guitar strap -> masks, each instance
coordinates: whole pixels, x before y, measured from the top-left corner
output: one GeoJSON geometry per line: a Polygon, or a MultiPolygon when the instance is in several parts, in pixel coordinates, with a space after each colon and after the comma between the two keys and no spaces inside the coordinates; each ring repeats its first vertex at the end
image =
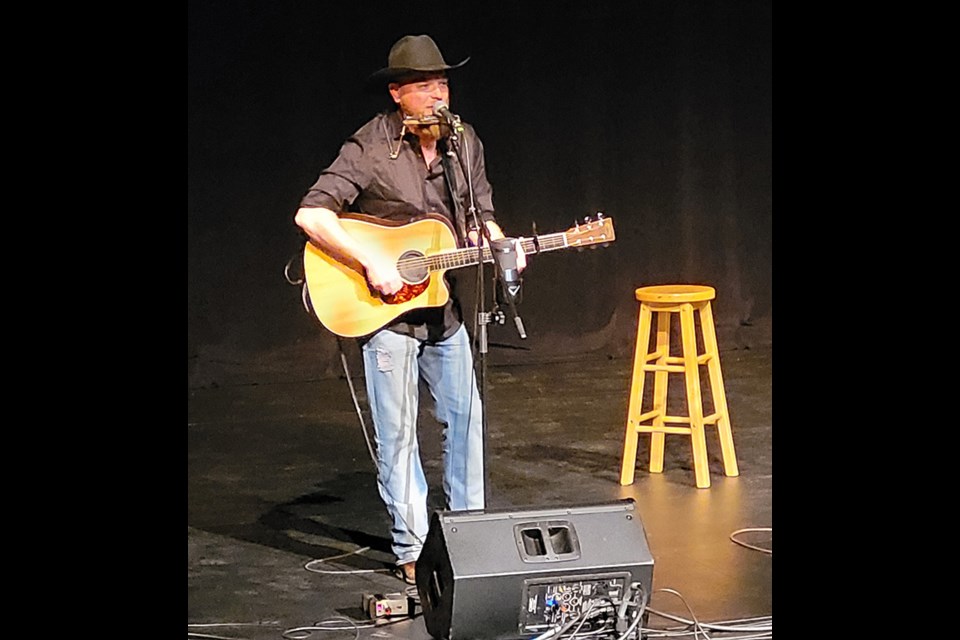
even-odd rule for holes
{"type": "Polygon", "coordinates": [[[467,246],[467,239],[465,215],[463,209],[462,204],[456,194],[458,193],[456,174],[452,162],[454,155],[446,141],[444,139],[441,151],[441,162],[445,176],[457,230],[459,234],[460,246],[467,246]]]}

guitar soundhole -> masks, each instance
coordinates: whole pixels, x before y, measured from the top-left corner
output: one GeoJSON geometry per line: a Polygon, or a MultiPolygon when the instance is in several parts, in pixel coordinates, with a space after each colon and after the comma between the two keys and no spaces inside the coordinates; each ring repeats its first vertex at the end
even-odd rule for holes
{"type": "Polygon", "coordinates": [[[415,298],[429,287],[429,271],[427,261],[422,253],[411,250],[402,254],[397,263],[398,270],[405,283],[401,290],[391,295],[380,297],[388,304],[401,304],[415,298]]]}

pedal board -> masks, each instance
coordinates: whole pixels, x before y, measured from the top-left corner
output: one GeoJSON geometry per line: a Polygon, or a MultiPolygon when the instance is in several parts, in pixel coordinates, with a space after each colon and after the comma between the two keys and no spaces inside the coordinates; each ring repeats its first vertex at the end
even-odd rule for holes
{"type": "Polygon", "coordinates": [[[411,617],[415,614],[416,602],[414,598],[401,593],[375,594],[363,594],[362,608],[371,619],[406,616],[411,617]]]}

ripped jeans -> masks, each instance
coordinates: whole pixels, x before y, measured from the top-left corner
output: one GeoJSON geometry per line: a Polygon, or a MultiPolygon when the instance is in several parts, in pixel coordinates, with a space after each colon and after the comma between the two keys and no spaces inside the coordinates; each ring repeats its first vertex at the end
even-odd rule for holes
{"type": "Polygon", "coordinates": [[[392,549],[400,565],[418,558],[429,527],[427,508],[427,483],[421,462],[417,436],[419,397],[419,378],[423,378],[435,401],[437,421],[443,426],[443,486],[448,508],[454,510],[484,508],[484,484],[482,414],[469,336],[462,324],[455,334],[440,342],[432,343],[386,330],[379,331],[362,348],[367,394],[375,430],[378,464],[378,488],[392,521],[392,549]]]}

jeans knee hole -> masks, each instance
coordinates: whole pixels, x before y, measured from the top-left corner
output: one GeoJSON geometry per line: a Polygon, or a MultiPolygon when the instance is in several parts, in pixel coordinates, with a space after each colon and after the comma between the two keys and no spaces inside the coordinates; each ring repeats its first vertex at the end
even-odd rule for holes
{"type": "Polygon", "coordinates": [[[393,365],[391,353],[388,351],[378,349],[376,352],[377,367],[378,371],[385,372],[389,372],[393,370],[393,365]]]}

